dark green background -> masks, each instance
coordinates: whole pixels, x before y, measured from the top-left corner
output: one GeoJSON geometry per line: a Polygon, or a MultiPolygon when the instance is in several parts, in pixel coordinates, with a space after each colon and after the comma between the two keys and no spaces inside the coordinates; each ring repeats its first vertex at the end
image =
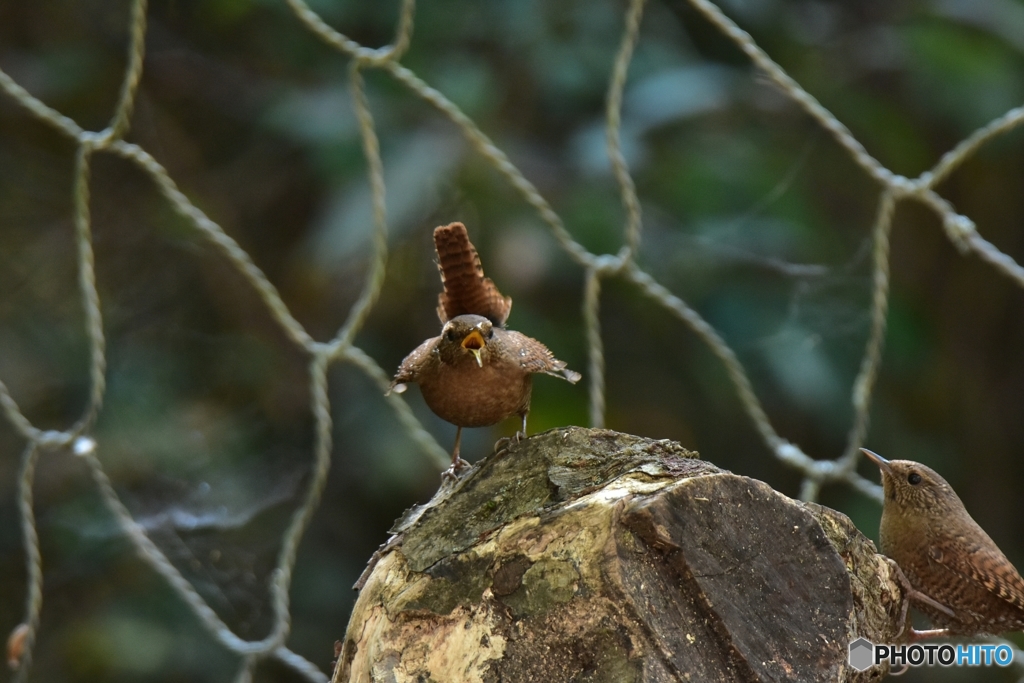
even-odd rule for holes
{"type": "MultiPolygon", "coordinates": [[[[623,138],[645,213],[641,265],[713,323],[740,356],[777,430],[816,458],[840,453],[850,422],[849,393],[868,331],[869,236],[879,189],[819,126],[751,69],[745,56],[681,0],[651,1],[625,95],[623,138]]],[[[308,478],[312,439],[305,363],[234,269],[158,196],[150,180],[128,163],[101,153],[94,160],[92,194],[97,270],[109,347],[108,394],[95,431],[101,457],[124,500],[158,543],[239,635],[259,639],[268,629],[267,580],[284,524],[308,478]]],[[[150,8],[145,69],[129,138],[155,155],[187,195],[254,257],[302,324],[321,341],[334,335],[358,295],[367,264],[370,217],[365,165],[347,88],[347,60],[308,34],[282,2],[267,0],[155,1],[150,8]]],[[[902,203],[895,216],[889,327],[867,445],[889,457],[921,460],[947,476],[977,520],[1019,566],[1024,566],[1024,306],[1024,292],[989,266],[955,252],[933,213],[902,203]]],[[[895,173],[916,177],[970,132],[1024,100],[1024,5],[1015,0],[816,2],[752,0],[725,4],[725,10],[895,173]]],[[[604,155],[603,100],[625,13],[623,2],[446,0],[419,6],[412,47],[402,62],[461,106],[537,185],[578,240],[597,253],[619,249],[624,215],[604,155]]],[[[559,249],[539,218],[438,112],[379,72],[366,77],[387,173],[391,254],[384,291],[356,342],[390,372],[417,343],[438,331],[431,228],[453,220],[465,221],[489,275],[516,301],[509,325],[542,340],[574,369],[587,372],[581,312],[582,273],[559,249]]],[[[234,675],[236,659],[212,641],[164,582],[138,560],[102,507],[83,465],[68,454],[45,454],[35,488],[45,574],[45,599],[33,681],[224,681],[234,675]]],[[[64,429],[78,417],[88,393],[88,365],[71,223],[73,144],[0,95],[0,375],[34,425],[64,429]]],[[[339,364],[330,373],[335,445],[326,495],[300,551],[293,589],[293,648],[327,671],[354,599],[350,586],[398,513],[435,490],[439,474],[406,435],[376,388],[357,369],[339,364]]],[[[675,439],[717,464],[796,496],[800,476],[773,459],[748,420],[720,364],[687,328],[632,288],[613,280],[605,283],[601,314],[608,364],[608,427],[645,436],[675,439]]],[[[0,2],[0,66],[34,94],[90,130],[104,128],[117,99],[127,43],[127,1],[0,2]]],[[[1024,261],[1024,136],[1016,131],[985,146],[938,188],[992,243],[1024,261]]],[[[22,442],[0,419],[0,634],[22,620],[25,573],[15,502],[15,479],[22,442]]],[[[365,45],[391,40],[398,3],[320,1],[313,6],[333,25],[365,45]]],[[[530,432],[587,421],[586,388],[540,377],[535,386],[530,432]]],[[[880,508],[844,486],[830,486],[820,500],[848,514],[874,539],[880,508]]],[[[1016,680],[1016,672],[947,671],[913,673],[903,680],[1016,680]]],[[[466,434],[463,454],[476,460],[512,422],[466,434]]],[[[407,395],[415,411],[447,449],[455,430],[431,415],[414,388],[407,395]]],[[[296,680],[279,665],[266,664],[256,680],[296,680]]]]}

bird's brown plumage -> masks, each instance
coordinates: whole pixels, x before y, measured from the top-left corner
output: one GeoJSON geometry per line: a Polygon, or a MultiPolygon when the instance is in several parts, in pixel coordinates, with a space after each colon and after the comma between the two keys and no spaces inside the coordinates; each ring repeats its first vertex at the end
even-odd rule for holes
{"type": "Polygon", "coordinates": [[[1024,580],[991,538],[971,517],[957,495],[945,480],[933,470],[919,463],[903,460],[888,461],[865,449],[866,454],[881,468],[884,493],[883,513],[880,528],[880,543],[882,551],[897,563],[914,589],[946,607],[952,615],[925,604],[915,603],[937,627],[947,629],[949,634],[995,634],[1024,628],[1024,580]]]}
{"type": "Polygon", "coordinates": [[[511,298],[502,296],[491,280],[485,276],[478,256],[461,222],[435,228],[434,236],[443,288],[439,298],[438,314],[443,324],[441,334],[423,342],[402,361],[391,384],[392,389],[409,382],[418,383],[428,407],[440,417],[458,427],[453,454],[453,467],[459,467],[459,445],[462,428],[493,425],[512,415],[520,415],[524,434],[530,405],[532,374],[541,373],[561,377],[575,384],[581,376],[566,367],[566,363],[557,359],[544,344],[523,334],[503,327],[511,307],[511,298]]]}

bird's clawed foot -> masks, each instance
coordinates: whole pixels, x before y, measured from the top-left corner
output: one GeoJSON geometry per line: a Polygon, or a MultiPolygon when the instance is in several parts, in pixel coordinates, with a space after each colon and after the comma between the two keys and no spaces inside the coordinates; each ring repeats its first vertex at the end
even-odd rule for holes
{"type": "Polygon", "coordinates": [[[513,445],[518,445],[526,436],[525,432],[521,431],[518,431],[510,437],[503,437],[497,440],[495,443],[493,452],[496,458],[504,456],[513,445]]]}
{"type": "Polygon", "coordinates": [[[457,480],[462,472],[471,466],[469,462],[456,456],[451,465],[451,466],[442,473],[442,481],[453,481],[457,480]]]}

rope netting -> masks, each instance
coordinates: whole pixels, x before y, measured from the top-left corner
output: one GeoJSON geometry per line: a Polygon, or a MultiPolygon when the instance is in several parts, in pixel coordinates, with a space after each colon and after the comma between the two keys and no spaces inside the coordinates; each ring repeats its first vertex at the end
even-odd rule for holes
{"type": "MultiPolygon", "coordinates": [[[[273,284],[235,240],[188,199],[160,163],[144,148],[126,141],[145,57],[147,0],[132,3],[129,54],[115,111],[106,129],[90,132],[35,97],[0,69],[0,88],[34,118],[51,126],[76,144],[73,205],[80,296],[90,348],[91,392],[81,417],[64,431],[40,430],[25,416],[5,384],[0,380],[0,404],[7,419],[26,441],[19,478],[19,506],[28,565],[27,614],[17,633],[23,652],[16,679],[23,682],[28,676],[43,597],[41,559],[33,509],[33,485],[37,461],[43,452],[64,449],[85,460],[105,504],[142,558],[174,588],[212,637],[242,659],[236,680],[247,681],[260,660],[274,657],[312,681],[328,680],[319,668],[285,646],[290,630],[289,592],[299,542],[317,507],[326,481],[332,447],[327,373],[332,364],[349,363],[365,373],[384,392],[391,374],[353,342],[382,291],[388,249],[384,174],[375,126],[367,100],[362,72],[373,69],[384,73],[436,109],[459,129],[469,143],[531,206],[584,275],[583,315],[588,351],[589,420],[592,427],[603,427],[605,410],[604,356],[599,317],[602,282],[613,277],[624,281],[688,326],[721,361],[749,418],[767,447],[780,461],[802,473],[801,498],[814,500],[823,484],[840,482],[880,501],[880,487],[857,474],[855,466],[867,432],[872,395],[881,360],[889,300],[889,248],[894,212],[900,201],[918,202],[937,214],[946,234],[962,255],[974,254],[1024,288],[1024,268],[977,233],[974,224],[934,190],[939,183],[987,142],[1024,122],[1024,107],[1012,109],[970,135],[916,179],[896,174],[870,155],[845,126],[785,72],[748,35],[709,0],[690,0],[693,7],[749,57],[755,68],[824,129],[878,186],[877,207],[871,232],[872,276],[869,331],[858,373],[850,393],[853,416],[843,452],[832,460],[816,460],[776,432],[740,360],[713,325],[636,263],[643,232],[641,204],[620,143],[621,110],[627,74],[638,41],[645,0],[630,0],[607,91],[605,119],[607,150],[625,214],[621,247],[617,253],[594,254],[579,243],[537,188],[457,105],[400,63],[412,40],[415,0],[402,0],[393,44],[377,49],[362,46],[330,26],[302,0],[286,0],[296,18],[317,38],[350,58],[349,86],[361,137],[373,206],[373,250],[362,292],[338,333],[328,341],[315,340],[294,317],[273,284]],[[262,641],[244,640],[231,630],[147,534],[119,498],[96,453],[98,445],[89,433],[104,403],[106,359],[103,315],[96,280],[90,219],[90,165],[97,152],[125,158],[150,177],[163,198],[244,276],[289,340],[308,355],[310,403],[315,422],[312,477],[285,532],[270,583],[274,625],[262,641]]],[[[400,423],[427,456],[443,469],[449,461],[447,452],[420,423],[402,397],[393,393],[388,399],[400,423]]]]}

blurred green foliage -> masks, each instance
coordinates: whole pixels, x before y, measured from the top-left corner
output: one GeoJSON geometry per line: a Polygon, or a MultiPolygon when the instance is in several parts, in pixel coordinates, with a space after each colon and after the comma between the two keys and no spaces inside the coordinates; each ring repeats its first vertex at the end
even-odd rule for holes
{"type": "MultiPolygon", "coordinates": [[[[713,323],[738,353],[779,432],[816,457],[836,457],[850,427],[849,392],[868,331],[868,241],[878,190],[826,133],[749,68],[744,56],[681,0],[664,0],[648,6],[624,101],[622,139],[644,208],[643,266],[713,323]]],[[[101,153],[93,166],[92,203],[98,276],[109,346],[108,393],[95,433],[101,458],[133,513],[224,619],[244,637],[262,637],[269,623],[266,585],[283,526],[309,473],[312,437],[305,359],[289,345],[242,278],[170,209],[136,168],[101,153]]],[[[152,1],[144,75],[129,138],[152,152],[189,196],[248,251],[299,319],[319,340],[332,336],[360,291],[369,249],[372,207],[343,58],[316,41],[278,0],[152,1]]],[[[926,210],[900,205],[892,245],[893,290],[884,365],[876,390],[869,446],[887,456],[922,460],[944,473],[969,509],[1017,564],[1024,567],[1024,292],[989,267],[957,253],[926,210]]],[[[1016,0],[861,2],[733,0],[722,5],[789,73],[845,122],[871,153],[898,173],[917,175],[973,130],[1024,99],[1024,6],[1016,0]]],[[[604,97],[626,7],[619,1],[451,0],[419,6],[412,47],[402,62],[461,106],[538,187],[587,249],[615,252],[621,244],[623,215],[604,149],[604,97]]],[[[510,325],[539,338],[575,369],[587,372],[581,317],[582,273],[561,253],[537,216],[435,111],[378,72],[366,79],[384,158],[391,249],[386,287],[357,343],[388,369],[438,328],[431,228],[456,219],[466,222],[488,273],[516,301],[510,325]]],[[[36,506],[45,564],[45,598],[35,681],[222,681],[236,664],[203,633],[176,596],[135,557],[100,504],[83,466],[67,455],[46,454],[40,463],[36,506]]],[[[0,375],[34,424],[62,429],[77,418],[88,391],[87,348],[78,296],[71,219],[72,145],[3,96],[0,100],[0,375]]],[[[397,514],[431,494],[439,479],[370,382],[350,366],[331,371],[335,445],[329,489],[301,549],[294,586],[292,648],[327,670],[353,601],[350,587],[397,514]]],[[[754,431],[718,361],[680,324],[623,284],[611,280],[602,295],[610,428],[680,442],[717,464],[795,494],[799,477],[773,459],[754,431]]],[[[45,102],[92,130],[104,127],[117,98],[127,45],[128,3],[93,0],[26,3],[0,0],[0,67],[45,102]]],[[[985,146],[940,188],[1001,250],[1024,261],[1024,134],[1018,131],[985,146]]],[[[0,420],[0,634],[21,621],[25,577],[14,491],[20,440],[0,420]]],[[[391,40],[398,4],[321,0],[312,6],[339,30],[368,46],[391,40]]],[[[586,422],[586,388],[539,378],[535,387],[530,431],[586,422]]],[[[874,538],[879,512],[875,502],[833,486],[822,495],[874,538]]],[[[466,433],[463,455],[483,455],[511,424],[466,433]]],[[[424,423],[447,448],[455,430],[429,413],[415,389],[406,394],[424,423]]],[[[978,672],[915,671],[918,680],[980,680],[978,672]]],[[[292,673],[266,664],[256,680],[294,680],[292,673]]],[[[985,671],[986,680],[1011,680],[1009,672],[985,671]]]]}

